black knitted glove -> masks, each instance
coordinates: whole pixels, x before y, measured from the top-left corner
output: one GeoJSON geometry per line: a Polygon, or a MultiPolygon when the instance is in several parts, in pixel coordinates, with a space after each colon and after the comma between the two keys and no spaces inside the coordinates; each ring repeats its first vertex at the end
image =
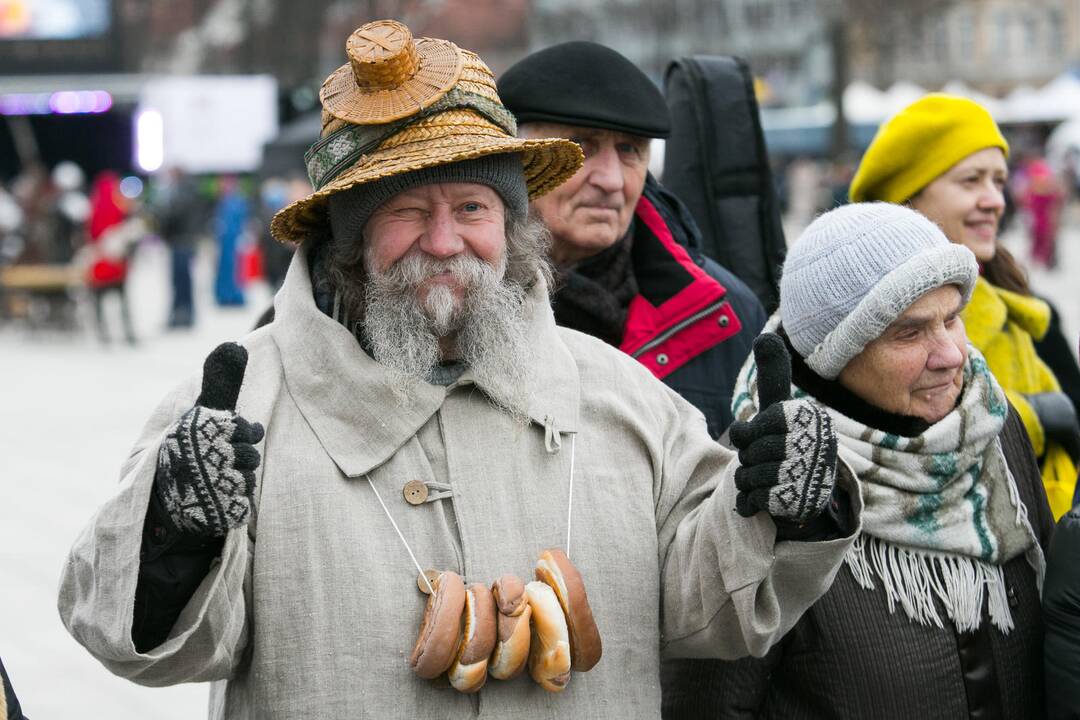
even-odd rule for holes
{"type": "Polygon", "coordinates": [[[260,455],[254,447],[264,436],[262,425],[244,420],[234,412],[247,361],[247,350],[235,343],[224,343],[214,350],[205,361],[201,393],[194,407],[183,415],[169,430],[159,452],[154,488],[157,499],[177,528],[186,533],[207,537],[223,537],[229,530],[247,523],[255,482],[254,471],[260,463],[260,455]]]}
{"type": "Polygon", "coordinates": [[[837,442],[828,414],[810,401],[790,399],[791,375],[790,358],[781,338],[772,332],[756,338],[753,347],[757,368],[759,413],[749,421],[732,423],[729,437],[739,452],[740,467],[735,471],[736,511],[746,518],[764,510],[776,520],[802,524],[818,516],[829,502],[836,480],[837,442]]]}
{"type": "Polygon", "coordinates": [[[1080,459],[1080,425],[1075,408],[1067,395],[1062,392],[1048,392],[1024,395],[1036,414],[1046,436],[1063,447],[1074,460],[1080,459]]]}

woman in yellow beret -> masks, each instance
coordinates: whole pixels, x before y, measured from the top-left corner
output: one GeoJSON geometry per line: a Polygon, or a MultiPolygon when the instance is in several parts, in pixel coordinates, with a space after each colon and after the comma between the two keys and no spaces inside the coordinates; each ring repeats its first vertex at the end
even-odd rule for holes
{"type": "Polygon", "coordinates": [[[951,242],[965,245],[977,256],[981,273],[971,300],[962,315],[970,342],[979,349],[1023,420],[1041,468],[1044,486],[1056,519],[1071,508],[1077,477],[1075,462],[1080,451],[1080,433],[1074,408],[1047,364],[1037,355],[1034,343],[1046,334],[1052,316],[1048,304],[1032,296],[1024,272],[998,241],[998,225],[1005,207],[1004,188],[1008,175],[1008,144],[987,110],[969,99],[934,93],[917,100],[882,125],[864,155],[850,187],[849,196],[855,202],[874,200],[907,204],[940,225],[951,242]]]}

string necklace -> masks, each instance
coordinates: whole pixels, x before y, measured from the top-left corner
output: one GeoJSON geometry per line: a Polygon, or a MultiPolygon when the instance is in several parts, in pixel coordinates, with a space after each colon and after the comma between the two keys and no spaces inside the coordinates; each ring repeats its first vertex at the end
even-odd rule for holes
{"type": "MultiPolygon", "coordinates": [[[[404,536],[378,491],[374,482],[368,473],[364,476],[375,495],[379,503],[418,572],[419,576],[423,581],[429,594],[434,594],[435,591],[426,572],[422,568],[408,542],[404,536]]],[[[577,433],[571,434],[570,463],[568,486],[567,533],[565,548],[566,556],[570,558],[570,552],[573,498],[576,438],[577,433]]],[[[556,441],[556,453],[559,446],[556,441]]]]}

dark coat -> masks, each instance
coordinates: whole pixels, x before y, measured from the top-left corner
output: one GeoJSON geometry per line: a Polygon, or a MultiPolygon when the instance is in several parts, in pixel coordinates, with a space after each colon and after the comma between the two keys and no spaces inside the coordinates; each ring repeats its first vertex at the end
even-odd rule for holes
{"type": "Polygon", "coordinates": [[[1047,569],[1043,598],[1043,608],[1046,631],[1044,652],[1047,694],[1047,716],[1053,720],[1080,718],[1080,506],[1076,506],[1059,520],[1047,559],[1047,569]]]}
{"type": "MultiPolygon", "coordinates": [[[[1042,653],[1043,627],[1035,574],[1022,555],[1003,566],[1015,628],[1006,636],[993,628],[985,614],[979,630],[959,635],[948,620],[944,628],[928,627],[910,621],[901,609],[890,614],[883,590],[867,591],[858,585],[845,564],[831,588],[764,658],[748,658],[734,662],[686,660],[667,662],[662,673],[664,718],[804,718],[899,719],[1037,718],[1044,717],[1042,653]]],[[[1003,450],[1040,544],[1046,549],[1054,526],[1033,453],[1019,416],[1012,410],[1002,435],[1003,450]]]]}
{"type": "Polygon", "coordinates": [[[3,702],[0,707],[4,712],[0,713],[0,720],[28,720],[22,711],[22,709],[3,664],[0,659],[0,693],[0,698],[3,702]]]}
{"type": "Polygon", "coordinates": [[[635,357],[659,378],[704,413],[710,434],[717,439],[732,421],[731,402],[736,377],[751,349],[752,343],[767,319],[764,308],[750,289],[733,274],[701,253],[701,234],[685,206],[650,176],[636,210],[633,250],[633,270],[639,293],[629,304],[621,349],[635,357]]]}
{"type": "Polygon", "coordinates": [[[164,241],[174,247],[190,249],[194,248],[200,235],[206,232],[210,210],[208,204],[200,196],[193,180],[186,177],[177,180],[175,184],[162,194],[155,212],[159,233],[164,241]]]}

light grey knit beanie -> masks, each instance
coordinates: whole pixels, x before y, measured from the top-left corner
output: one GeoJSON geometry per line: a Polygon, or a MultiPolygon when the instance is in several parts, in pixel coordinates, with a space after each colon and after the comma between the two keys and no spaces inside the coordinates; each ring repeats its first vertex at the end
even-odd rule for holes
{"type": "Polygon", "coordinates": [[[943,285],[956,284],[962,293],[962,306],[968,303],[978,275],[978,266],[974,254],[964,246],[950,243],[938,226],[916,211],[900,205],[878,202],[843,205],[816,218],[789,249],[780,284],[780,312],[782,324],[793,346],[817,374],[826,379],[835,379],[844,367],[922,295],[943,285]]]}

